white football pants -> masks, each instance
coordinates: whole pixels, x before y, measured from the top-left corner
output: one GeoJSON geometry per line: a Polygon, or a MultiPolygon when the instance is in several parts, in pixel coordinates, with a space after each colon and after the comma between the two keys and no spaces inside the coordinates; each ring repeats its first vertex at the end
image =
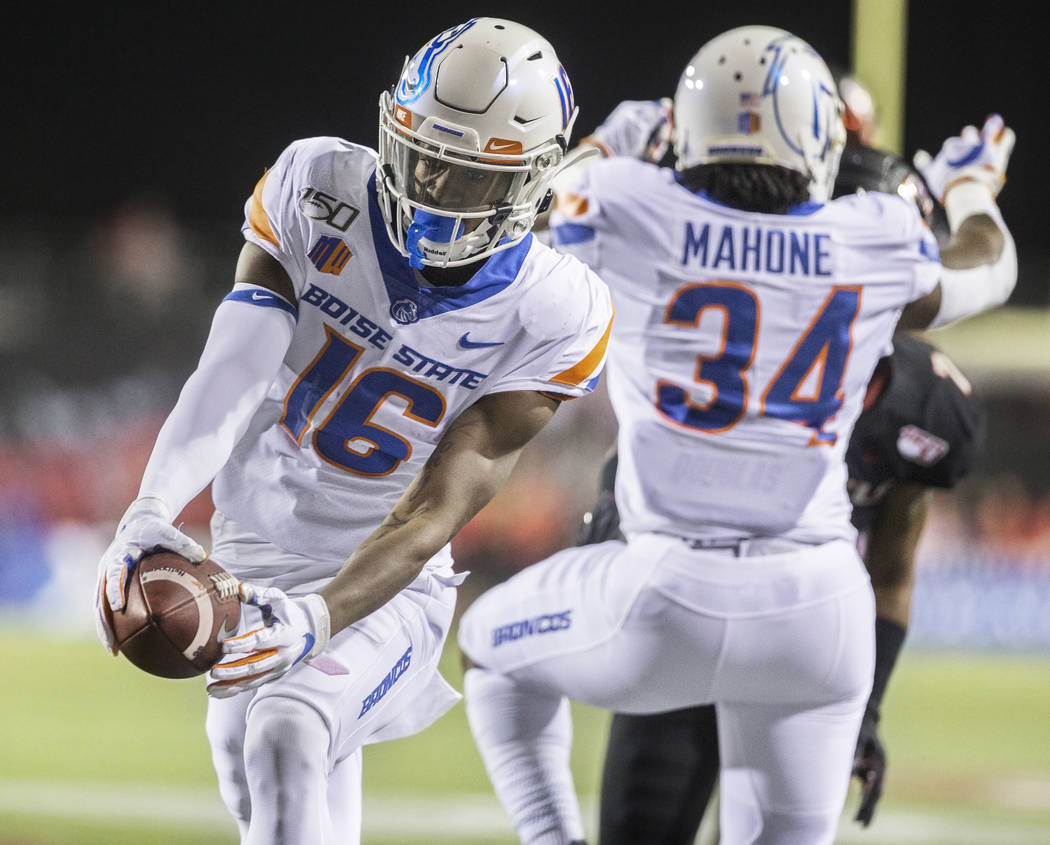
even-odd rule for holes
{"type": "MultiPolygon", "coordinates": [[[[437,567],[427,566],[417,579],[379,610],[333,636],[325,650],[271,683],[227,699],[209,699],[206,729],[223,800],[237,822],[243,845],[355,845],[361,841],[361,746],[417,733],[447,711],[460,698],[436,669],[452,619],[459,576],[452,573],[447,553],[437,567]]],[[[293,556],[257,539],[254,543],[216,543],[212,555],[222,565],[224,556],[250,562],[263,554],[293,566],[293,556]]],[[[243,605],[240,633],[262,624],[258,609],[243,605]]]]}
{"type": "Polygon", "coordinates": [[[774,554],[738,557],[730,550],[693,550],[683,539],[647,533],[630,540],[568,549],[524,570],[481,596],[465,613],[459,627],[460,648],[481,670],[466,687],[468,719],[497,792],[526,842],[531,838],[523,830],[574,831],[575,797],[555,794],[572,789],[568,753],[535,753],[557,741],[568,745],[570,733],[554,724],[561,697],[620,712],[649,713],[713,702],[717,705],[721,760],[720,821],[723,845],[756,843],[831,844],[847,792],[857,734],[872,680],[874,657],[874,601],[868,575],[852,543],[840,541],[774,554]],[[544,826],[535,821],[543,813],[567,816],[544,826]],[[524,778],[520,772],[538,767],[547,770],[524,778]]]}

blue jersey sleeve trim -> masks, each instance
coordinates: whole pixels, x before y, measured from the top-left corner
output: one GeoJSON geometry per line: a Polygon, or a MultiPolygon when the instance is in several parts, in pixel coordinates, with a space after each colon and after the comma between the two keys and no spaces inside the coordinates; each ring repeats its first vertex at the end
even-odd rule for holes
{"type": "Polygon", "coordinates": [[[563,223],[551,227],[551,238],[553,246],[565,246],[590,241],[595,238],[595,230],[591,227],[576,223],[563,223]]]}
{"type": "Polygon", "coordinates": [[[468,281],[457,287],[422,287],[407,258],[394,247],[387,233],[386,224],[379,207],[375,184],[376,176],[374,170],[368,181],[368,209],[373,241],[381,275],[392,305],[409,300],[413,303],[418,320],[466,307],[484,300],[502,291],[515,281],[533,242],[533,236],[531,232],[517,243],[492,255],[468,281]]]}
{"type": "Polygon", "coordinates": [[[271,291],[260,288],[234,290],[225,296],[223,301],[230,301],[245,302],[252,305],[263,307],[271,307],[283,310],[291,314],[297,321],[298,315],[298,309],[282,297],[271,291]]]}
{"type": "Polygon", "coordinates": [[[928,237],[924,236],[920,241],[919,250],[921,255],[931,261],[940,262],[940,257],[939,246],[932,235],[928,237]]]}

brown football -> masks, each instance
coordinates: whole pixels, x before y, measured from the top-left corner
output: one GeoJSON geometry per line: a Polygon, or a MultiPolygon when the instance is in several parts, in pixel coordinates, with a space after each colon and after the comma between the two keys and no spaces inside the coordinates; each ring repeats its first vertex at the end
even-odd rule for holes
{"type": "Polygon", "coordinates": [[[135,666],[153,675],[168,678],[188,678],[203,674],[222,658],[222,641],[234,634],[240,619],[240,603],[237,592],[237,580],[211,559],[196,564],[173,552],[163,550],[142,557],[130,577],[126,606],[115,613],[106,608],[119,650],[135,666]]]}

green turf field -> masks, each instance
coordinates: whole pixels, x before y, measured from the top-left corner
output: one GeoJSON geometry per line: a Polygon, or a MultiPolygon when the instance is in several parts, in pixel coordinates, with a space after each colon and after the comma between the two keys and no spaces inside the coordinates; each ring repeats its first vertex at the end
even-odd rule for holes
{"type": "MultiPolygon", "coordinates": [[[[0,635],[2,741],[0,745],[0,845],[119,845],[148,842],[152,845],[234,845],[236,832],[219,801],[202,730],[204,695],[201,681],[165,681],[142,674],[121,659],[108,659],[94,640],[45,641],[9,633],[0,635]]],[[[888,694],[883,725],[891,762],[887,791],[873,827],[865,832],[844,818],[839,841],[872,845],[1033,845],[1050,842],[1050,658],[948,656],[906,652],[888,694]]],[[[368,748],[365,758],[365,843],[507,845],[516,841],[489,787],[460,705],[420,736],[368,748]]],[[[578,790],[591,820],[606,723],[605,714],[588,708],[576,708],[574,758],[578,790]]],[[[450,650],[446,655],[447,678],[458,687],[461,680],[450,650]]],[[[847,814],[858,797],[851,791],[847,814]]]]}

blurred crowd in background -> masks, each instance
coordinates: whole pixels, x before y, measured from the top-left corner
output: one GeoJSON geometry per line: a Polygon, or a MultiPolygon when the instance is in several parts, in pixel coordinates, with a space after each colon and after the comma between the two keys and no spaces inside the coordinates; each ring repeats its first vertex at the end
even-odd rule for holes
{"type": "MultiPolygon", "coordinates": [[[[6,230],[0,241],[0,558],[0,617],[44,618],[74,636],[90,632],[95,566],[124,508],[133,499],[155,435],[200,353],[214,309],[230,286],[240,239],[238,231],[195,230],[180,223],[162,202],[143,196],[75,236],[69,228],[6,230]]],[[[1045,385],[987,378],[973,382],[989,417],[985,448],[974,472],[952,493],[938,493],[920,549],[910,642],[917,647],[1026,651],[1050,649],[1050,456],[1044,431],[1050,415],[1050,394],[1045,385]]],[[[459,569],[472,571],[463,589],[476,591],[574,542],[580,519],[596,496],[600,463],[617,430],[602,386],[592,396],[566,403],[546,430],[529,446],[509,485],[452,543],[459,569]]],[[[207,489],[181,514],[185,529],[207,546],[212,505],[207,489]]]]}

